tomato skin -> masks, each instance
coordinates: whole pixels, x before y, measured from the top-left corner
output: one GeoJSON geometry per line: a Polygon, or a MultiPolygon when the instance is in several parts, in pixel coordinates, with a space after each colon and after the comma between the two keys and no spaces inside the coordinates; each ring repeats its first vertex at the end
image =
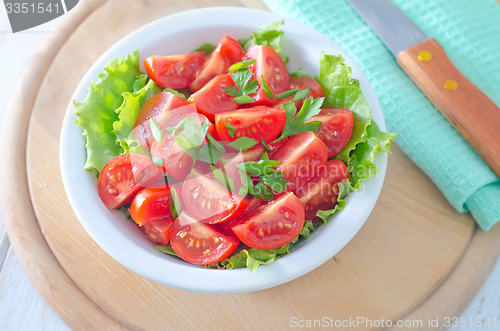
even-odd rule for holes
{"type": "Polygon", "coordinates": [[[298,198],[292,192],[287,192],[282,194],[272,201],[257,207],[241,217],[240,222],[235,222],[231,227],[236,236],[247,246],[259,249],[272,249],[280,247],[290,242],[297,237],[303,227],[305,217],[304,208],[298,198]]]}
{"type": "Polygon", "coordinates": [[[339,192],[338,185],[343,179],[350,179],[349,171],[344,163],[339,160],[329,160],[318,177],[307,184],[298,189],[297,195],[304,207],[306,220],[320,220],[316,215],[317,210],[326,210],[331,209],[336,205],[339,192]]]}
{"type": "Polygon", "coordinates": [[[256,94],[251,96],[257,101],[253,105],[271,105],[275,102],[268,97],[262,87],[262,81],[261,77],[263,76],[266,84],[275,95],[279,94],[288,90],[289,86],[289,75],[286,67],[280,55],[270,46],[254,45],[247,49],[243,55],[242,60],[256,59],[255,63],[251,64],[248,68],[252,73],[252,79],[257,80],[259,88],[256,94]]]}
{"type": "Polygon", "coordinates": [[[338,107],[333,107],[329,108],[325,108],[316,116],[312,117],[309,121],[321,121],[323,126],[315,133],[326,145],[328,152],[328,158],[331,158],[341,151],[347,144],[351,136],[354,123],[353,113],[347,109],[338,107]]]}
{"type": "Polygon", "coordinates": [[[200,71],[196,75],[194,82],[190,85],[189,89],[191,92],[195,92],[202,88],[206,83],[216,76],[222,74],[227,73],[228,68],[233,64],[241,60],[243,53],[241,46],[237,41],[225,34],[215,47],[213,52],[209,55],[200,71]]]}
{"type": "Polygon", "coordinates": [[[172,225],[174,220],[171,216],[166,218],[155,219],[145,224],[140,228],[144,233],[149,241],[157,245],[166,246],[169,242],[170,234],[172,225]]]}
{"type": "Polygon", "coordinates": [[[233,96],[229,95],[223,88],[230,86],[237,87],[229,74],[223,74],[215,77],[211,80],[201,89],[189,97],[188,102],[191,102],[195,104],[199,112],[205,115],[213,123],[215,114],[234,110],[238,108],[239,104],[232,100],[233,96]]]}
{"type": "Polygon", "coordinates": [[[210,225],[200,222],[184,213],[182,213],[179,217],[173,224],[170,234],[170,242],[173,249],[179,257],[190,263],[199,265],[216,263],[221,261],[228,257],[235,251],[239,244],[239,240],[233,235],[229,233],[224,233],[216,226],[210,225]]]}
{"type": "Polygon", "coordinates": [[[201,67],[203,65],[205,58],[205,52],[191,52],[193,53],[165,56],[158,55],[149,57],[144,60],[145,68],[149,77],[158,85],[165,88],[177,89],[187,87],[194,81],[196,73],[201,67]]]}
{"type": "Polygon", "coordinates": [[[115,209],[121,207],[130,203],[136,192],[145,187],[159,181],[164,176],[161,168],[153,164],[150,158],[146,156],[138,154],[122,154],[110,160],[103,168],[99,175],[98,184],[98,193],[105,206],[110,209],[115,209]]]}
{"type": "Polygon", "coordinates": [[[265,106],[256,106],[251,108],[239,109],[215,115],[215,125],[219,136],[222,141],[230,141],[238,139],[242,136],[246,136],[260,142],[261,137],[267,144],[275,139],[283,129],[286,121],[286,111],[283,109],[275,109],[265,106]],[[234,137],[230,137],[225,123],[230,124],[235,127],[234,137]]]}
{"type": "MultiPolygon", "coordinates": [[[[162,108],[153,118],[159,127],[162,130],[169,126],[172,126],[176,124],[183,118],[193,113],[197,115],[197,108],[192,104],[187,104],[171,109],[167,107],[162,108]]],[[[148,116],[147,119],[139,123],[137,121],[132,132],[135,138],[143,148],[151,148],[151,146],[155,140],[151,132],[151,125],[148,116]]],[[[147,101],[141,110],[142,113],[148,103],[147,101]]],[[[163,93],[169,93],[168,91],[163,93]]]]}
{"type": "Polygon", "coordinates": [[[144,225],[156,219],[169,217],[173,219],[170,210],[170,189],[166,186],[164,187],[154,187],[146,188],[138,192],[133,199],[130,208],[130,217],[140,226],[144,225]]]}
{"type": "Polygon", "coordinates": [[[182,199],[187,213],[193,218],[199,221],[209,224],[215,224],[228,221],[235,217],[248,205],[248,201],[232,192],[226,187],[217,182],[210,174],[200,174],[194,169],[185,180],[182,187],[182,199]]]}
{"type": "Polygon", "coordinates": [[[281,146],[269,155],[270,159],[281,161],[281,164],[277,166],[278,170],[282,171],[289,186],[287,190],[295,193],[297,189],[304,185],[318,176],[320,171],[321,166],[325,165],[327,161],[327,149],[324,143],[311,131],[306,131],[291,137],[281,146]]]}

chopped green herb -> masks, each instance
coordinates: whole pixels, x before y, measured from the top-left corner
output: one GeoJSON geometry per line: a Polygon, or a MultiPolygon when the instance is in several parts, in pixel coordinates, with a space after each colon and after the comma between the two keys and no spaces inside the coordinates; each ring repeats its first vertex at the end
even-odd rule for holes
{"type": "Polygon", "coordinates": [[[282,106],[286,111],[286,122],[283,130],[279,138],[274,141],[275,142],[288,137],[307,131],[311,131],[316,132],[321,126],[321,121],[314,121],[306,123],[307,120],[316,115],[321,111],[321,107],[323,103],[324,97],[315,99],[309,98],[305,100],[298,114],[296,116],[296,108],[294,102],[287,102],[282,106]]]}
{"type": "Polygon", "coordinates": [[[234,101],[241,105],[241,104],[245,104],[254,102],[255,100],[251,97],[247,95],[242,95],[244,96],[240,96],[233,98],[233,102],[234,101]]]}
{"type": "Polygon", "coordinates": [[[228,144],[228,146],[229,146],[240,151],[245,151],[255,146],[255,145],[259,143],[253,139],[250,138],[245,136],[243,136],[228,144]]]}
{"type": "Polygon", "coordinates": [[[212,166],[212,171],[216,180],[217,181],[228,189],[232,192],[234,191],[234,181],[225,173],[223,171],[212,166]]]}
{"type": "Polygon", "coordinates": [[[157,142],[157,143],[161,145],[162,144],[163,134],[162,136],[162,131],[157,124],[155,120],[151,117],[149,119],[151,131],[154,138],[157,142]]]}
{"type": "Polygon", "coordinates": [[[306,89],[305,89],[298,91],[295,95],[293,99],[293,102],[299,101],[300,100],[306,98],[311,89],[308,88],[306,89]]]}
{"type": "Polygon", "coordinates": [[[271,99],[275,98],[274,97],[272,90],[267,86],[265,82],[264,77],[265,76],[261,75],[261,84],[263,89],[267,96],[271,99]]]}
{"type": "Polygon", "coordinates": [[[224,124],[227,129],[229,137],[234,138],[235,130],[236,128],[232,125],[230,123],[224,122],[224,124]]]}
{"type": "Polygon", "coordinates": [[[261,139],[261,143],[265,150],[269,152],[271,152],[271,148],[269,146],[263,139],[262,137],[261,139]]]}
{"type": "Polygon", "coordinates": [[[169,205],[170,211],[174,219],[177,219],[179,215],[181,212],[181,205],[179,197],[176,191],[175,187],[172,186],[170,190],[171,196],[171,200],[170,198],[169,205]]]}
{"type": "Polygon", "coordinates": [[[277,98],[283,99],[293,95],[300,91],[299,89],[295,89],[287,91],[286,91],[275,96],[277,98]]]}
{"type": "Polygon", "coordinates": [[[256,62],[256,60],[254,59],[250,59],[248,60],[235,63],[228,68],[228,72],[235,71],[236,71],[243,68],[248,66],[256,62]]]}
{"type": "Polygon", "coordinates": [[[151,156],[151,158],[153,162],[154,165],[160,166],[164,166],[164,163],[162,158],[160,157],[155,156],[151,156]]]}

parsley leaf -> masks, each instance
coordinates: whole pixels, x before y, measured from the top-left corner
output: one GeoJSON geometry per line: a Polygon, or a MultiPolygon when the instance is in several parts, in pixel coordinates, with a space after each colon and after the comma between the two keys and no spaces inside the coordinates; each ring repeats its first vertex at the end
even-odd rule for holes
{"type": "Polygon", "coordinates": [[[235,130],[236,128],[232,125],[230,123],[224,122],[224,124],[227,129],[229,137],[234,138],[235,130]]]}
{"type": "Polygon", "coordinates": [[[233,80],[237,87],[229,86],[224,88],[229,95],[234,96],[233,101],[237,102],[238,104],[242,104],[254,102],[255,100],[248,95],[257,93],[258,86],[258,82],[255,80],[251,80],[252,75],[251,71],[247,68],[243,68],[233,73],[231,76],[233,80]]]}
{"type": "Polygon", "coordinates": [[[177,125],[166,128],[166,130],[170,132],[174,135],[176,135],[175,139],[178,144],[190,155],[193,160],[193,164],[198,160],[201,146],[207,134],[208,129],[208,125],[205,121],[201,122],[199,128],[195,119],[187,118],[183,118],[177,125]]]}
{"type": "Polygon", "coordinates": [[[295,116],[296,108],[294,102],[287,102],[282,106],[286,111],[286,123],[279,138],[274,141],[274,143],[288,137],[307,131],[311,131],[316,132],[320,128],[322,123],[319,121],[306,122],[306,121],[320,112],[324,99],[323,97],[314,99],[309,98],[305,100],[298,114],[295,116]]]}
{"type": "Polygon", "coordinates": [[[299,100],[304,99],[306,98],[310,91],[310,88],[306,88],[308,89],[299,90],[295,95],[293,99],[293,102],[295,102],[299,100]]]}
{"type": "MultiPolygon", "coordinates": [[[[246,191],[257,198],[261,198],[268,201],[273,199],[274,192],[279,193],[284,192],[288,185],[283,173],[275,169],[274,168],[280,164],[280,161],[269,160],[267,153],[264,153],[260,160],[258,162],[250,161],[236,165],[236,167],[245,171],[246,173],[242,181],[246,187],[246,191]],[[259,176],[259,182],[255,185],[253,185],[253,181],[250,175],[259,176]]],[[[245,193],[244,190],[240,190],[240,193],[245,193]]]]}
{"type": "Polygon", "coordinates": [[[259,143],[253,139],[250,138],[245,136],[243,136],[228,144],[228,146],[240,151],[245,151],[255,146],[255,145],[259,143]]]}

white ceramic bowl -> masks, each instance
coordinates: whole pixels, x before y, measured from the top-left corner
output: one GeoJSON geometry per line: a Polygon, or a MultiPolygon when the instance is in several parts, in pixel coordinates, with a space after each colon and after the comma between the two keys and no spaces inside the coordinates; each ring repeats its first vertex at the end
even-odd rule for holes
{"type": "MultiPolygon", "coordinates": [[[[376,161],[380,172],[364,183],[363,193],[355,193],[348,196],[346,208],[331,220],[326,227],[322,227],[309,238],[293,248],[293,252],[269,265],[259,266],[255,274],[245,268],[233,270],[215,270],[189,264],[157,251],[136,226],[126,220],[120,212],[107,210],[97,194],[97,182],[95,176],[83,169],[86,155],[81,127],[74,127],[75,118],[72,114],[72,104],[69,104],[63,125],[60,148],[62,178],[71,206],[82,225],[99,246],[124,266],[147,278],[166,285],[186,290],[217,293],[231,293],[252,291],[267,288],[288,282],[318,267],[342,249],[360,229],[373,209],[381,189],[386,170],[387,154],[379,155],[376,161]]],[[[139,48],[141,61],[146,57],[157,54],[173,54],[189,52],[205,42],[216,43],[225,33],[237,39],[247,37],[259,26],[284,19],[282,43],[283,53],[290,56],[289,70],[293,72],[300,66],[304,72],[313,75],[319,75],[319,57],[322,50],[329,54],[341,54],[352,69],[354,78],[358,79],[364,95],[373,111],[373,117],[381,129],[385,131],[385,124],[379,104],[369,82],[358,67],[338,45],[313,29],[295,21],[264,11],[232,7],[220,7],[194,10],[172,15],[148,24],[121,40],[100,57],[83,78],[73,95],[72,100],[83,100],[91,83],[113,57],[126,55],[139,48]]]]}

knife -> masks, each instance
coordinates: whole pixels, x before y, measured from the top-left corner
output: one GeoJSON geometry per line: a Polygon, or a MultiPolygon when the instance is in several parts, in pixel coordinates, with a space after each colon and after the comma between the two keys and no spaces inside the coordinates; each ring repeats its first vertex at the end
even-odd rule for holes
{"type": "Polygon", "coordinates": [[[389,0],[346,0],[379,37],[395,57],[398,64],[424,93],[496,174],[500,178],[500,110],[495,103],[491,100],[463,75],[459,71],[448,58],[443,49],[435,39],[429,38],[395,5],[389,0]]]}

